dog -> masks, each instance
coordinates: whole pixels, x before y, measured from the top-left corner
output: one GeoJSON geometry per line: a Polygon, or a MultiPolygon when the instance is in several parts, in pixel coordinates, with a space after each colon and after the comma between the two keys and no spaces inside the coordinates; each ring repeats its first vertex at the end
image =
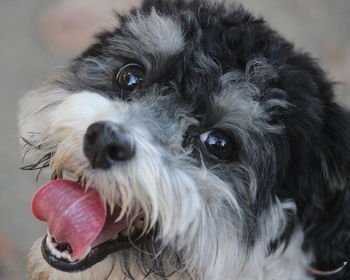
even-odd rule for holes
{"type": "Polygon", "coordinates": [[[53,179],[35,194],[32,205],[34,216],[48,223],[48,234],[35,242],[29,254],[28,271],[31,279],[63,280],[68,279],[111,279],[284,280],[332,279],[343,280],[350,278],[350,192],[349,186],[350,148],[350,113],[334,101],[334,84],[310,55],[296,50],[294,46],[269,27],[263,19],[254,17],[240,5],[224,1],[173,0],[147,1],[141,7],[120,18],[120,28],[98,35],[97,41],[43,86],[21,98],[19,113],[19,129],[23,142],[25,170],[48,170],[53,179]]]}

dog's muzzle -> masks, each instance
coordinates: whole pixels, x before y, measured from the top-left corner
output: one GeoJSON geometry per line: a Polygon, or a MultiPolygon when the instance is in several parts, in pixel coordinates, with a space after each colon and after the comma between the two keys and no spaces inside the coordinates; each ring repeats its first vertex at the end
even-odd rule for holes
{"type": "Polygon", "coordinates": [[[123,126],[109,121],[103,121],[94,123],[88,127],[84,139],[84,143],[83,150],[85,155],[89,160],[93,168],[107,169],[114,165],[116,162],[129,160],[135,155],[135,149],[132,137],[127,132],[123,126]]]}
{"type": "Polygon", "coordinates": [[[32,203],[32,210],[35,218],[48,223],[48,235],[43,239],[41,248],[44,259],[52,266],[60,270],[72,272],[84,270],[101,261],[112,253],[129,248],[147,238],[147,234],[143,234],[144,230],[143,216],[141,214],[132,218],[121,214],[121,208],[116,205],[113,211],[108,207],[99,192],[95,189],[91,187],[87,189],[79,183],[66,180],[54,180],[41,188],[34,196],[32,203]]]}

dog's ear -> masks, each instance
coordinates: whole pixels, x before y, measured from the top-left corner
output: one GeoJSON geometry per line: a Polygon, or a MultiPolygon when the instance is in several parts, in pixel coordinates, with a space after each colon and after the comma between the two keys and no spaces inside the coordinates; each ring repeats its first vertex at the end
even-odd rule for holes
{"type": "MultiPolygon", "coordinates": [[[[306,145],[310,152],[309,165],[299,162],[300,166],[305,170],[299,169],[296,175],[299,179],[299,210],[305,233],[305,246],[313,251],[315,258],[314,266],[323,271],[333,270],[341,266],[346,261],[350,262],[350,115],[348,111],[334,103],[325,101],[324,106],[323,114],[320,120],[321,122],[320,130],[315,133],[316,138],[311,142],[306,145]]],[[[346,275],[349,276],[350,270],[349,265],[333,279],[346,279],[341,277],[346,275]]],[[[300,155],[299,160],[308,160],[300,155]]]]}

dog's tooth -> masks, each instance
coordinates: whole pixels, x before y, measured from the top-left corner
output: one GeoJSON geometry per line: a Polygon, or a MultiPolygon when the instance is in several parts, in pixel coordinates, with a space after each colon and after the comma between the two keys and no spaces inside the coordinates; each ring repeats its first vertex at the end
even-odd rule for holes
{"type": "Polygon", "coordinates": [[[123,234],[126,234],[122,236],[126,237],[133,237],[135,235],[136,231],[136,230],[135,226],[130,226],[132,227],[128,228],[124,231],[125,233],[123,234]]]}
{"type": "Polygon", "coordinates": [[[124,237],[128,237],[128,229],[126,229],[121,232],[120,233],[121,236],[124,237]]]}
{"type": "Polygon", "coordinates": [[[85,189],[87,190],[88,189],[87,178],[82,176],[81,174],[79,182],[84,188],[85,189]]]}
{"type": "Polygon", "coordinates": [[[48,242],[53,245],[57,245],[57,243],[56,243],[54,238],[49,232],[48,230],[47,233],[46,242],[48,242]]]}
{"type": "Polygon", "coordinates": [[[81,183],[82,181],[82,175],[81,175],[76,176],[78,177],[76,181],[77,183],[81,183]]]}
{"type": "Polygon", "coordinates": [[[67,179],[66,174],[66,170],[63,169],[61,172],[60,180],[61,179],[67,179]]]}
{"type": "Polygon", "coordinates": [[[132,227],[126,229],[121,232],[120,231],[121,236],[125,238],[133,235],[136,231],[135,227],[134,226],[130,226],[132,227]]]}
{"type": "Polygon", "coordinates": [[[58,176],[56,172],[53,172],[51,176],[51,180],[55,180],[58,179],[58,176]]]}
{"type": "Polygon", "coordinates": [[[117,240],[119,237],[119,233],[115,234],[111,239],[113,241],[117,240]]]}
{"type": "Polygon", "coordinates": [[[140,220],[139,220],[135,222],[134,225],[137,230],[143,230],[144,228],[144,221],[140,220]]]}

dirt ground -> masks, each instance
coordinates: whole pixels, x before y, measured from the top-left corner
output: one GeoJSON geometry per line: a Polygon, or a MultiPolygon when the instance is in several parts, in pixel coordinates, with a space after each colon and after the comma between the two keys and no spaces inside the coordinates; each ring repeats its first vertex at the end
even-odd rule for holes
{"type": "MultiPolygon", "coordinates": [[[[35,190],[47,179],[43,177],[39,182],[35,182],[35,174],[19,171],[20,159],[16,126],[16,103],[22,94],[35,87],[57,66],[66,64],[69,58],[75,55],[92,40],[91,33],[114,24],[115,20],[111,15],[112,7],[125,13],[132,5],[138,5],[138,0],[129,1],[125,0],[1,0],[0,5],[0,126],[1,130],[0,137],[0,280],[13,280],[26,279],[24,266],[27,251],[35,239],[45,233],[45,226],[32,218],[30,210],[30,200],[35,190]]],[[[340,83],[337,89],[337,99],[343,104],[350,107],[350,16],[350,0],[240,0],[253,12],[266,18],[274,28],[289,39],[295,42],[297,47],[313,54],[332,78],[340,83]]]]}

